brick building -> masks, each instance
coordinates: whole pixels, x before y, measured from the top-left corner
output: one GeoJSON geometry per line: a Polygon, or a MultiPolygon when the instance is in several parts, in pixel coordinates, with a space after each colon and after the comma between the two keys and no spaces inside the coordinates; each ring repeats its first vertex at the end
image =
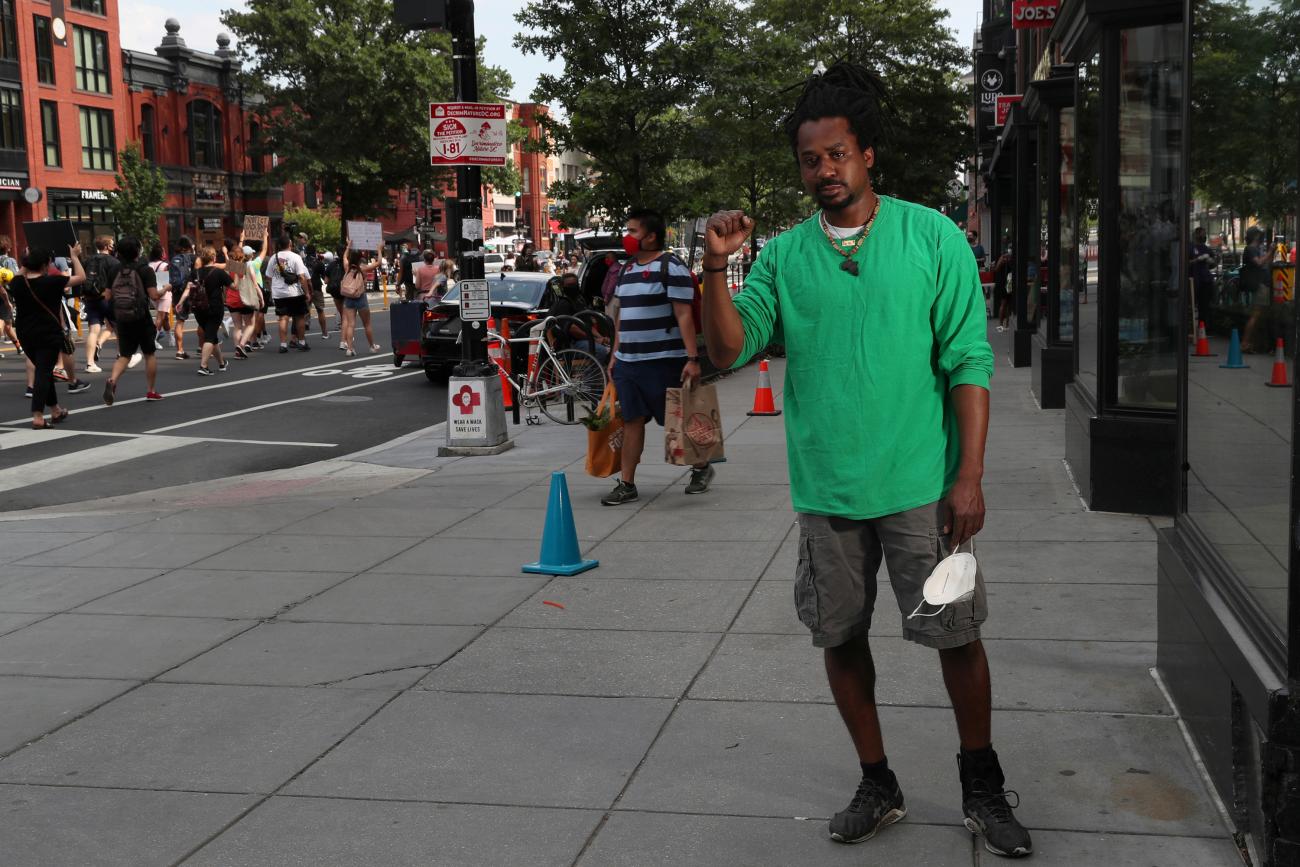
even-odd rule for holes
{"type": "Polygon", "coordinates": [[[282,215],[283,200],[280,188],[264,189],[257,181],[269,167],[270,157],[253,156],[249,150],[257,141],[260,126],[251,112],[252,100],[246,97],[236,80],[239,64],[226,34],[217,35],[215,52],[209,53],[188,47],[174,18],[165,23],[165,34],[155,52],[124,51],[122,57],[130,138],[140,141],[144,155],[161,168],[168,181],[165,215],[158,232],[166,244],[185,234],[198,241],[218,242],[224,237],[237,235],[245,214],[268,215],[274,221],[282,215]]]}
{"type": "Polygon", "coordinates": [[[139,141],[146,157],[161,167],[169,184],[159,235],[168,243],[183,233],[206,241],[237,233],[245,212],[281,216],[281,193],[254,189],[264,162],[249,156],[248,145],[256,140],[257,124],[246,115],[249,104],[234,81],[238,65],[228,37],[219,35],[214,54],[188,48],[174,19],[166,21],[166,33],[154,53],[120,49],[117,0],[65,0],[0,0],[0,231],[24,246],[22,222],[49,219],[71,219],[83,243],[115,228],[105,192],[116,187],[117,153],[127,141],[139,141]]]}
{"type": "Polygon", "coordinates": [[[70,0],[65,8],[61,0],[0,0],[0,232],[23,244],[22,222],[53,218],[72,219],[83,239],[112,230],[112,220],[106,209],[105,191],[115,187],[114,174],[117,150],[130,134],[125,87],[122,83],[116,0],[70,0]]]}

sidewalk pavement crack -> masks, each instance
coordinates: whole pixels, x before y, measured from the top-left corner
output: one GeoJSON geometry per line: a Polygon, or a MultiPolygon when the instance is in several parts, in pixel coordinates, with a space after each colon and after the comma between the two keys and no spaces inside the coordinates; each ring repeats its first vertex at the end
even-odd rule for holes
{"type": "Polygon", "coordinates": [[[431,671],[438,667],[439,663],[425,663],[381,669],[342,678],[309,684],[313,687],[327,687],[370,676],[419,669],[427,669],[431,671]]]}

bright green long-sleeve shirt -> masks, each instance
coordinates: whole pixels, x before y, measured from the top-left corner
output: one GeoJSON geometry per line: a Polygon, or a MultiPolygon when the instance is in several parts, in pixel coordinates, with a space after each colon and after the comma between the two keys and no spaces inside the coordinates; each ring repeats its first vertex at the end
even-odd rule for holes
{"type": "Polygon", "coordinates": [[[993,368],[978,268],[963,233],[950,219],[929,208],[883,196],[872,230],[855,257],[861,274],[854,276],[840,268],[844,258],[831,247],[816,215],[764,245],[735,303],[744,325],[745,345],[734,366],[741,366],[775,339],[784,344],[787,355],[784,403],[792,502],[797,512],[865,519],[891,514],[940,500],[954,481],[960,462],[960,442],[950,389],[963,383],[988,388],[993,368]]]}

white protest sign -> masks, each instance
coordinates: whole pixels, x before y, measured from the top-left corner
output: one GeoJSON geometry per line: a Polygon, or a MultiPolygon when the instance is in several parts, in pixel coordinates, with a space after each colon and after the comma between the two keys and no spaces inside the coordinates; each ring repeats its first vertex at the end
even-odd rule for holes
{"type": "Polygon", "coordinates": [[[382,224],[378,222],[354,221],[347,221],[347,232],[353,248],[360,251],[378,251],[382,249],[382,224]]]}
{"type": "Polygon", "coordinates": [[[465,165],[504,166],[508,156],[507,123],[504,104],[462,103],[430,103],[430,132],[431,164],[437,166],[465,165]]]}

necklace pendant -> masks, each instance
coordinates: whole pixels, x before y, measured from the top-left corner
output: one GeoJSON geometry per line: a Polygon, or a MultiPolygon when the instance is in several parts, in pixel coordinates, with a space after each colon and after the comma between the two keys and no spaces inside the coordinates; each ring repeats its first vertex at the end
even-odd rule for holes
{"type": "Polygon", "coordinates": [[[858,265],[854,259],[846,259],[840,266],[841,270],[848,272],[853,276],[859,276],[859,270],[858,265]]]}

